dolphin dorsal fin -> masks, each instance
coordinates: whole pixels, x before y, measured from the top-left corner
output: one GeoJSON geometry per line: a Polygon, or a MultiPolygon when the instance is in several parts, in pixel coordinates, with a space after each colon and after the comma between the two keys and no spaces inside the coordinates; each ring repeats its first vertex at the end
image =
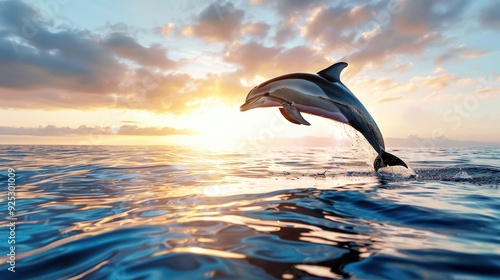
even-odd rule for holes
{"type": "Polygon", "coordinates": [[[341,82],[340,79],[340,74],[343,69],[349,65],[345,62],[338,62],[329,67],[322,70],[317,73],[319,75],[323,77],[331,82],[341,82]]]}

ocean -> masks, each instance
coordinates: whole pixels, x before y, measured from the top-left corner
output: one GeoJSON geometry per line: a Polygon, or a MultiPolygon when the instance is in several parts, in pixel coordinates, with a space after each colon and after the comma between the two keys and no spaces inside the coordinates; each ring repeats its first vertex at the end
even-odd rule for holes
{"type": "Polygon", "coordinates": [[[409,164],[417,176],[401,177],[377,174],[372,167],[374,156],[360,149],[308,148],[280,148],[233,151],[161,146],[0,146],[0,180],[2,188],[0,219],[0,279],[343,279],[500,279],[500,148],[402,148],[389,150],[409,164]]]}

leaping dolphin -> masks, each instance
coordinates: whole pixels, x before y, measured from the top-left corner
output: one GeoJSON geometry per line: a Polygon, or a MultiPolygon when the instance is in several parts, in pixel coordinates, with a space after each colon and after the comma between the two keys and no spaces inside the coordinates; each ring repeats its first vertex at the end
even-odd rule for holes
{"type": "Polygon", "coordinates": [[[306,73],[293,73],[279,76],[264,82],[252,89],[249,93],[244,104],[240,108],[241,112],[260,107],[278,107],[283,116],[289,121],[295,124],[310,125],[300,113],[303,112],[327,118],[350,125],[357,130],[361,132],[378,154],[374,162],[375,172],[381,167],[399,165],[409,168],[401,159],[385,151],[385,144],[381,133],[376,123],[363,105],[354,95],[340,80],[340,73],[348,64],[344,62],[338,62],[316,74],[306,73]]]}

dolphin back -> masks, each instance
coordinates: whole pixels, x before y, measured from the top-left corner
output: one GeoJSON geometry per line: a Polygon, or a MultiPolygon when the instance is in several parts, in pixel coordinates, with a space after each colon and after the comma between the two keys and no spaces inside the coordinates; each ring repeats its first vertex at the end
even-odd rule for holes
{"type": "Polygon", "coordinates": [[[374,167],[375,171],[383,167],[390,166],[394,166],[399,165],[408,168],[407,164],[399,158],[387,152],[383,151],[380,153],[382,154],[377,156],[374,162],[374,167]]]}
{"type": "Polygon", "coordinates": [[[385,148],[384,140],[380,131],[376,123],[365,107],[355,95],[344,85],[340,79],[340,75],[343,69],[349,65],[344,62],[338,62],[329,67],[322,70],[317,73],[317,74],[329,82],[323,83],[318,83],[328,97],[337,104],[341,112],[348,119],[351,126],[363,134],[363,135],[377,152],[380,155],[385,148]]]}

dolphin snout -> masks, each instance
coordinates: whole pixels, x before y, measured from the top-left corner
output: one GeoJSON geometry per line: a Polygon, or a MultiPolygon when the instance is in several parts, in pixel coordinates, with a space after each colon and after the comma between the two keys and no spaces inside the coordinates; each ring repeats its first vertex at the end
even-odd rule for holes
{"type": "Polygon", "coordinates": [[[259,107],[259,103],[258,102],[261,97],[258,93],[254,92],[254,90],[258,87],[255,87],[249,92],[246,98],[245,103],[240,106],[240,111],[242,112],[259,107]]]}
{"type": "Polygon", "coordinates": [[[247,99],[244,104],[243,103],[240,107],[240,111],[243,112],[257,107],[259,106],[253,106],[251,105],[255,105],[256,101],[260,98],[256,97],[258,98],[247,99]]]}

